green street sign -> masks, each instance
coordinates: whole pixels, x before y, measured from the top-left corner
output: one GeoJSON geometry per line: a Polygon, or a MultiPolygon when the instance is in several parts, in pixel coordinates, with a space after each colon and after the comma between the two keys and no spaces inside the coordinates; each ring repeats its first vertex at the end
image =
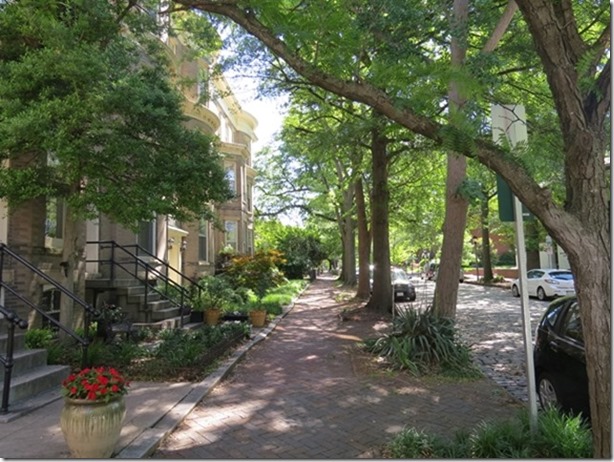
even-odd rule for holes
{"type": "MultiPolygon", "coordinates": [[[[497,186],[497,194],[499,213],[499,217],[502,222],[515,222],[514,205],[514,197],[510,188],[503,178],[497,174],[496,178],[497,186]]],[[[526,220],[532,220],[535,218],[523,204],[522,209],[523,218],[526,220]]]]}
{"type": "Polygon", "coordinates": [[[499,217],[502,222],[514,222],[514,211],[513,194],[511,190],[508,185],[503,178],[502,179],[498,173],[496,177],[497,189],[497,194],[499,213],[499,217]]]}

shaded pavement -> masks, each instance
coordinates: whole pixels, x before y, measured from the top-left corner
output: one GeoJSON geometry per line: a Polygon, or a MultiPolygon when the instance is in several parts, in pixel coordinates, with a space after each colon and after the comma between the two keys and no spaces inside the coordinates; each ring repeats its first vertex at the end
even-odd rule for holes
{"type": "Polygon", "coordinates": [[[357,342],[372,335],[381,324],[371,317],[343,318],[340,314],[348,305],[335,300],[337,292],[333,279],[322,276],[310,286],[267,338],[250,349],[227,378],[213,389],[182,421],[153,454],[153,458],[225,459],[230,458],[376,458],[382,456],[381,447],[406,425],[447,437],[462,429],[469,429],[484,420],[508,417],[516,414],[520,406],[503,389],[487,378],[467,382],[429,378],[417,379],[406,373],[392,373],[376,367],[372,358],[360,350],[357,342]]]}

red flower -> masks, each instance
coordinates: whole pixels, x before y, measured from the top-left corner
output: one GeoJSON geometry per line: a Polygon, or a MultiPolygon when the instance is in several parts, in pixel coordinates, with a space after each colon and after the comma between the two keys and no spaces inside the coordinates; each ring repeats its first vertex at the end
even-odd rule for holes
{"type": "Polygon", "coordinates": [[[98,400],[109,400],[127,393],[127,388],[129,384],[116,369],[102,366],[94,368],[87,368],[82,370],[75,374],[70,374],[67,378],[62,381],[62,391],[65,396],[76,399],[84,399],[93,401],[98,400]]]}

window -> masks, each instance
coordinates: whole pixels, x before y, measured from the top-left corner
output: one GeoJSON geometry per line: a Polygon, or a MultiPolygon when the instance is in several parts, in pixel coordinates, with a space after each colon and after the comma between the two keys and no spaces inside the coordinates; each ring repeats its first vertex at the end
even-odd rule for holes
{"type": "Polygon", "coordinates": [[[253,187],[250,182],[250,184],[247,187],[246,196],[247,194],[247,210],[251,212],[253,204],[252,203],[252,193],[253,195],[252,189],[253,187]]]}
{"type": "Polygon", "coordinates": [[[252,230],[248,228],[247,233],[246,239],[247,243],[247,254],[250,255],[253,253],[253,230],[252,230]]]}
{"type": "Polygon", "coordinates": [[[202,104],[206,104],[210,98],[209,83],[209,74],[207,69],[200,69],[198,76],[197,83],[197,92],[198,102],[202,104]]]}
{"type": "Polygon", "coordinates": [[[52,238],[61,239],[63,238],[63,226],[64,204],[63,199],[53,198],[48,198],[46,204],[45,236],[52,238]]]}
{"type": "Polygon", "coordinates": [[[246,238],[247,234],[247,223],[244,223],[243,226],[243,230],[242,249],[243,253],[247,253],[247,242],[246,238]]]}
{"type": "Polygon", "coordinates": [[[237,221],[225,221],[225,245],[230,246],[237,252],[237,221]]]}
{"type": "Polygon", "coordinates": [[[155,254],[156,236],[156,223],[155,219],[150,221],[141,221],[139,224],[139,231],[137,237],[137,244],[148,252],[154,254],[155,254]]]}
{"type": "Polygon", "coordinates": [[[204,261],[208,261],[208,247],[207,249],[208,241],[208,222],[201,218],[199,222],[198,237],[198,256],[199,260],[204,261]]]}
{"type": "Polygon", "coordinates": [[[583,335],[581,322],[579,314],[579,308],[577,302],[573,302],[569,308],[567,312],[566,320],[563,329],[563,334],[583,344],[583,335]]]}
{"type": "Polygon", "coordinates": [[[226,169],[226,178],[230,189],[233,194],[236,194],[236,172],[234,166],[227,166],[226,169]]]}

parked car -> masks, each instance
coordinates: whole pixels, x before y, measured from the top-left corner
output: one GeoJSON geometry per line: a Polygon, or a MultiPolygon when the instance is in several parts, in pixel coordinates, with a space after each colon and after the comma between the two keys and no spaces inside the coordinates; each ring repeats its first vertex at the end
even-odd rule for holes
{"type": "Polygon", "coordinates": [[[402,269],[398,268],[391,268],[391,279],[393,287],[395,300],[400,299],[407,301],[416,301],[416,291],[414,285],[411,283],[409,275],[402,269]]]}
{"type": "MultiPolygon", "coordinates": [[[[416,301],[416,290],[408,274],[402,268],[391,268],[391,280],[393,287],[395,301],[399,300],[408,301],[416,301]]],[[[371,265],[369,271],[369,275],[370,291],[372,291],[373,283],[373,265],[371,265]]]]}
{"type": "Polygon", "coordinates": [[[534,358],[537,390],[541,407],[555,406],[567,412],[580,413],[589,419],[590,415],[588,384],[584,344],[578,304],[576,295],[557,299],[550,303],[537,328],[535,338],[534,358]]]}
{"type": "MultiPolygon", "coordinates": [[[[574,277],[570,270],[562,269],[534,269],[527,272],[527,277],[528,295],[537,297],[540,301],[555,297],[559,297],[571,295],[575,295],[574,277]]],[[[518,278],[511,282],[511,287],[512,295],[516,297],[520,297],[520,283],[518,278]]]]}

